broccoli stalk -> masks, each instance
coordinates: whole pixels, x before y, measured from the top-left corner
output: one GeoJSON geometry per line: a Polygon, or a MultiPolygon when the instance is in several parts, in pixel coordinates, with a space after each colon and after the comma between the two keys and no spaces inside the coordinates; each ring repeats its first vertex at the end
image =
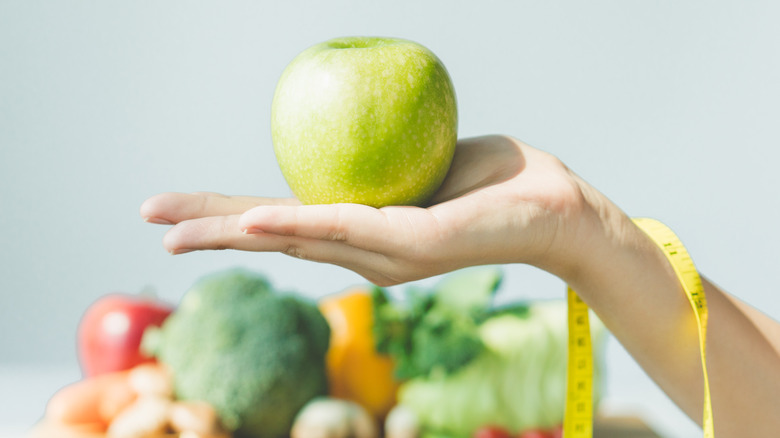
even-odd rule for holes
{"type": "Polygon", "coordinates": [[[214,406],[226,428],[233,431],[236,437],[273,438],[288,435],[297,412],[314,397],[328,394],[324,359],[328,348],[330,333],[328,324],[314,304],[292,295],[277,293],[262,276],[242,269],[234,269],[210,275],[197,282],[185,295],[178,308],[159,329],[151,329],[144,336],[143,348],[172,370],[176,395],[179,399],[207,401],[214,406]]]}

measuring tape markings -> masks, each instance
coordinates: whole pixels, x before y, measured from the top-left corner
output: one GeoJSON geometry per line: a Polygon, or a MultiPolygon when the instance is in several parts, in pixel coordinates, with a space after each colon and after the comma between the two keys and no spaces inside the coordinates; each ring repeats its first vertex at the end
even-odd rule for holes
{"type": "Polygon", "coordinates": [[[593,410],[593,359],[588,307],[572,289],[568,288],[567,292],[568,310],[568,325],[569,331],[567,369],[567,389],[564,428],[564,436],[568,438],[590,438],[592,434],[593,410]]]}
{"type": "MultiPolygon", "coordinates": [[[[593,361],[587,306],[572,289],[567,289],[569,338],[568,345],[566,406],[564,420],[564,437],[569,438],[591,438],[593,421],[593,393],[592,389],[593,361]]],[[[679,239],[670,229],[660,222],[652,219],[639,218],[634,221],[662,251],[674,270],[694,311],[699,337],[699,345],[704,381],[704,401],[702,426],[705,438],[714,438],[714,431],[709,384],[706,366],[706,331],[708,315],[706,299],[700,277],[691,258],[679,239]]]]}

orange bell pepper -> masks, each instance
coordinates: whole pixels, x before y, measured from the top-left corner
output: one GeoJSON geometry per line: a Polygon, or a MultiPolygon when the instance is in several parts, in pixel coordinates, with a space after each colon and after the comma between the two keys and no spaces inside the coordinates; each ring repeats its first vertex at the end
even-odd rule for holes
{"type": "Polygon", "coordinates": [[[354,287],[338,294],[327,296],[320,300],[319,307],[331,327],[331,342],[326,358],[326,363],[331,396],[353,401],[361,405],[379,420],[383,420],[392,407],[396,404],[396,396],[400,382],[394,378],[394,363],[390,357],[377,352],[372,332],[373,320],[373,310],[371,293],[369,287],[354,287]]]}

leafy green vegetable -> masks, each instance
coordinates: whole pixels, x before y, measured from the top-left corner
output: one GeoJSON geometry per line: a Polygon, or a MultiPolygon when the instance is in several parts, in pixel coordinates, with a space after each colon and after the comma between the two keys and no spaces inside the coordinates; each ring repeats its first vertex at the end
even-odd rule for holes
{"type": "MultiPolygon", "coordinates": [[[[514,433],[533,428],[550,428],[562,423],[565,401],[565,380],[567,337],[567,308],[564,300],[511,303],[502,307],[494,307],[492,300],[501,282],[501,271],[495,268],[473,268],[445,276],[432,290],[408,289],[403,302],[393,302],[385,291],[378,288],[374,291],[375,321],[374,329],[379,351],[390,354],[396,362],[396,374],[406,380],[399,391],[399,402],[417,414],[424,428],[423,437],[470,438],[478,428],[488,425],[499,426],[514,433]]],[[[594,316],[591,320],[595,362],[594,389],[598,400],[605,329],[594,316]]]]}
{"type": "MultiPolygon", "coordinates": [[[[484,346],[483,352],[452,374],[423,376],[405,382],[400,389],[398,401],[416,413],[427,430],[452,438],[468,438],[480,427],[487,425],[499,426],[514,433],[533,428],[550,428],[562,422],[565,403],[567,330],[566,303],[562,300],[533,302],[522,312],[497,312],[479,326],[479,334],[484,346]]],[[[598,401],[602,372],[602,361],[605,330],[598,319],[592,318],[591,323],[595,359],[594,382],[594,396],[598,401]]]]}
{"type": "Polygon", "coordinates": [[[162,327],[145,333],[143,347],[172,369],[177,398],[207,401],[215,407],[224,425],[239,437],[267,438],[287,436],[298,410],[314,397],[327,394],[327,382],[324,360],[329,341],[329,326],[314,304],[292,295],[275,292],[263,276],[243,269],[234,269],[213,274],[200,280],[187,292],[178,308],[166,321],[162,327]]]}
{"type": "Polygon", "coordinates": [[[407,306],[402,306],[391,301],[385,290],[376,287],[373,294],[375,322],[374,331],[378,351],[392,356],[396,362],[396,377],[406,379],[438,373],[452,373],[468,363],[483,351],[484,346],[478,332],[478,326],[489,314],[491,300],[501,280],[501,272],[496,267],[468,269],[446,277],[430,291],[412,289],[406,290],[407,306]]]}
{"type": "Polygon", "coordinates": [[[434,287],[433,292],[438,302],[457,312],[468,314],[476,320],[484,318],[490,310],[492,300],[502,281],[502,271],[496,267],[479,267],[465,270],[446,276],[434,287]]]}

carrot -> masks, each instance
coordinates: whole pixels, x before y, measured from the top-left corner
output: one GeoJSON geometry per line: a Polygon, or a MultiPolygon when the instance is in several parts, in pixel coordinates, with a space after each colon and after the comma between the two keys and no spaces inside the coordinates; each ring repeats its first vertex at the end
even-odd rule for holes
{"type": "Polygon", "coordinates": [[[106,424],[110,424],[113,419],[121,412],[135,401],[138,396],[131,383],[129,378],[129,374],[125,374],[125,378],[117,379],[106,386],[102,392],[102,396],[99,402],[99,415],[106,424]]]}
{"type": "Polygon", "coordinates": [[[61,438],[105,438],[105,426],[101,423],[76,424],[70,425],[46,419],[33,427],[26,436],[26,438],[50,438],[54,437],[61,438]]]}
{"type": "Polygon", "coordinates": [[[109,399],[113,400],[125,398],[115,395],[108,395],[115,392],[119,393],[122,386],[129,386],[127,370],[118,372],[109,373],[87,378],[64,387],[54,394],[47,405],[45,417],[49,420],[71,425],[82,424],[102,424],[105,429],[110,420],[104,416],[117,414],[115,410],[120,403],[113,401],[104,407],[105,402],[109,399]],[[113,404],[113,408],[109,405],[113,404]]]}

